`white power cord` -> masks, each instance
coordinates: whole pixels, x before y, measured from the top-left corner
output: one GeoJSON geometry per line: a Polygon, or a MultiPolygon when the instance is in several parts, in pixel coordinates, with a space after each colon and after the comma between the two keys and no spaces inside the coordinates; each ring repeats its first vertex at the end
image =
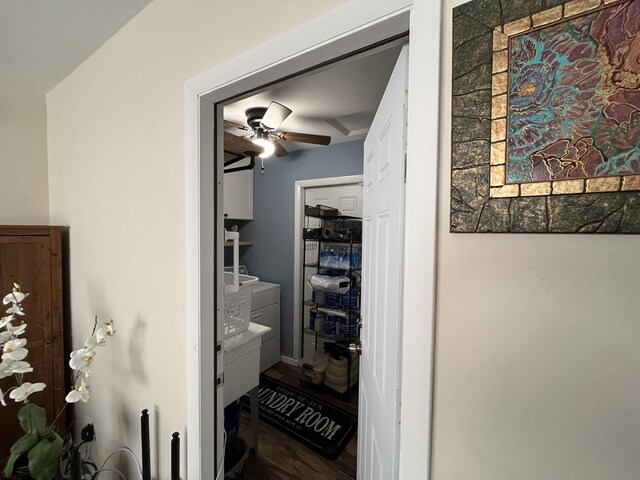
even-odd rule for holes
{"type": "Polygon", "coordinates": [[[224,472],[224,457],[226,449],[227,434],[225,430],[223,430],[224,435],[223,446],[223,456],[221,465],[219,470],[215,478],[215,480],[219,480],[221,478],[220,475],[225,473],[224,472]]]}
{"type": "Polygon", "coordinates": [[[106,459],[97,471],[96,471],[90,476],[88,480],[92,480],[96,478],[98,474],[104,471],[110,471],[115,472],[122,476],[122,478],[126,480],[126,477],[119,471],[114,469],[104,468],[107,463],[113,456],[119,452],[125,452],[131,455],[134,459],[136,463],[138,468],[139,476],[140,480],[142,480],[142,468],[140,462],[134,452],[128,447],[120,447],[112,452],[106,459]]]}
{"type": "Polygon", "coordinates": [[[118,474],[123,480],[127,480],[123,473],[116,469],[108,468],[103,468],[99,470],[98,470],[92,474],[91,478],[97,478],[97,475],[104,472],[113,472],[118,474]]]}

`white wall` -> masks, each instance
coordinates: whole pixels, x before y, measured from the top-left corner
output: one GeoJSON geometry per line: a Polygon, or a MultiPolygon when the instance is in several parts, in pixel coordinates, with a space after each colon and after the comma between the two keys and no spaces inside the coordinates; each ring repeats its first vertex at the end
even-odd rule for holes
{"type": "MultiPolygon", "coordinates": [[[[286,1],[276,0],[268,10],[258,1],[226,2],[156,0],[48,96],[50,200],[52,222],[71,225],[71,273],[75,347],[88,334],[94,313],[112,315],[119,323],[119,335],[97,359],[92,400],[79,409],[78,425],[93,418],[98,432],[98,461],[115,447],[126,443],[139,453],[138,412],[143,408],[157,409],[161,427],[161,478],[168,477],[168,443],[172,430],[183,432],[186,421],[184,310],[184,81],[339,2],[304,2],[293,10],[286,1]],[[243,34],[243,25],[263,25],[249,35],[243,34]]],[[[636,478],[640,467],[640,388],[637,313],[640,309],[638,270],[640,244],[634,236],[506,235],[455,235],[448,233],[450,161],[450,12],[455,0],[445,0],[441,121],[440,192],[434,453],[434,480],[463,479],[636,478]]]]}
{"type": "Polygon", "coordinates": [[[46,104],[45,95],[41,92],[17,86],[0,85],[0,224],[49,224],[49,205],[48,190],[46,104]]]}
{"type": "Polygon", "coordinates": [[[603,235],[449,234],[450,164],[451,8],[463,1],[445,0],[443,26],[440,181],[440,207],[438,269],[433,479],[437,480],[566,479],[637,479],[640,468],[640,316],[640,242],[637,236],[603,235]]]}
{"type": "MultiPolygon", "coordinates": [[[[294,9],[286,0],[273,0],[267,7],[260,1],[214,2],[206,0],[155,0],[47,96],[49,141],[51,222],[70,225],[71,289],[74,346],[78,346],[91,329],[93,314],[110,315],[118,322],[118,335],[96,360],[92,400],[78,409],[78,427],[91,418],[95,423],[98,437],[95,459],[101,461],[116,447],[127,444],[139,453],[139,411],[150,408],[153,422],[160,421],[160,478],[169,478],[169,442],[173,431],[184,433],[186,423],[185,300],[184,81],[338,4],[340,0],[321,2],[300,0],[294,9]]],[[[158,456],[154,450],[154,469],[158,456]]]]}

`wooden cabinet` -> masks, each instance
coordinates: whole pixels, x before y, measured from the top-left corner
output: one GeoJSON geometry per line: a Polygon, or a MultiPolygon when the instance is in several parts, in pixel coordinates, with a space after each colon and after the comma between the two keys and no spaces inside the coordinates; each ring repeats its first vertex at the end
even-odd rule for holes
{"type": "Polygon", "coordinates": [[[243,171],[227,173],[224,176],[224,219],[247,220],[253,220],[253,170],[245,170],[243,171]]]}
{"type": "MultiPolygon", "coordinates": [[[[63,269],[67,227],[0,226],[0,291],[2,296],[11,291],[14,282],[21,285],[21,291],[30,293],[22,304],[26,314],[23,318],[27,325],[26,333],[22,338],[26,338],[29,354],[26,360],[30,362],[35,371],[25,374],[25,381],[46,383],[45,390],[31,396],[30,400],[46,409],[49,423],[53,420],[58,411],[62,408],[67,390],[65,370],[67,361],[64,346],[64,325],[63,288],[64,280],[63,269]]],[[[7,407],[0,406],[0,464],[4,465],[11,446],[23,433],[17,419],[17,413],[23,404],[18,404],[7,398],[7,407]]],[[[0,379],[0,387],[5,392],[14,382],[13,378],[0,379]]],[[[58,424],[63,431],[66,422],[63,414],[58,424]]]]}

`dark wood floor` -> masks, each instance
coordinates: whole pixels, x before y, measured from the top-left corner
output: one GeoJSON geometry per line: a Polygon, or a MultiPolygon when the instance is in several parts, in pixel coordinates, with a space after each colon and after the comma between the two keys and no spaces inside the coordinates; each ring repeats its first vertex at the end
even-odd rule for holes
{"type": "MultiPolygon", "coordinates": [[[[252,451],[245,465],[244,478],[248,480],[342,480],[355,479],[357,462],[357,434],[351,439],[337,460],[331,461],[314,452],[282,432],[260,420],[259,431],[259,446],[257,454],[252,451]]],[[[300,384],[297,368],[281,363],[264,373],[291,386],[304,390],[325,401],[356,414],[358,394],[357,388],[353,390],[350,399],[342,399],[330,394],[312,390],[300,384]]],[[[243,411],[241,415],[240,433],[249,446],[252,442],[249,413],[243,411]]]]}

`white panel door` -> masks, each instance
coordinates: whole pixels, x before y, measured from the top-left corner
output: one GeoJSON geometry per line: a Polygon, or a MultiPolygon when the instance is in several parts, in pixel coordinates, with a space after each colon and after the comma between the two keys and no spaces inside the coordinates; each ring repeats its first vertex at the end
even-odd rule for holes
{"type": "Polygon", "coordinates": [[[362,312],[359,414],[358,449],[358,480],[393,480],[398,478],[398,451],[400,414],[401,366],[400,347],[402,315],[405,173],[405,143],[408,45],[402,50],[364,144],[363,233],[362,312]]]}
{"type": "Polygon", "coordinates": [[[320,187],[311,187],[305,189],[305,204],[313,206],[320,204],[326,205],[338,209],[341,215],[345,215],[362,217],[362,184],[347,184],[345,185],[340,185],[320,187]]]}

